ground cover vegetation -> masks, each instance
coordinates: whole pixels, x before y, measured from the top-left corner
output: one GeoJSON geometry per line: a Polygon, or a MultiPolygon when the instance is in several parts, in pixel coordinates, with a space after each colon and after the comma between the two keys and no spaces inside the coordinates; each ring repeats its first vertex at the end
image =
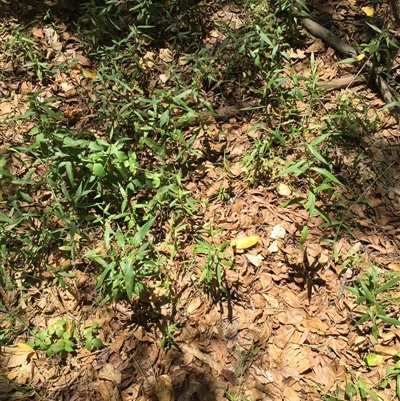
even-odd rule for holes
{"type": "Polygon", "coordinates": [[[11,400],[314,400],[390,400],[400,398],[399,235],[399,138],[397,104],[398,33],[388,4],[367,5],[360,1],[299,3],[296,7],[289,1],[100,0],[64,1],[1,1],[0,13],[0,397],[11,400]],[[304,16],[316,22],[352,46],[345,61],[335,45],[308,33],[304,16]]]}

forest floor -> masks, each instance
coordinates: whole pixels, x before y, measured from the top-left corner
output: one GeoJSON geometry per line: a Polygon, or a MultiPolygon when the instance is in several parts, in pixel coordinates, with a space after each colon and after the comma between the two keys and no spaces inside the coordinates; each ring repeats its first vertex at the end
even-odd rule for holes
{"type": "MultiPolygon", "coordinates": [[[[172,1],[156,4],[155,10],[166,18],[160,26],[140,15],[147,3],[136,2],[136,26],[131,20],[123,26],[127,2],[71,2],[37,1],[4,3],[0,12],[0,246],[1,258],[0,317],[1,370],[0,393],[1,400],[166,401],[368,399],[392,400],[400,395],[400,321],[398,305],[400,272],[400,129],[374,84],[363,83],[326,91],[321,84],[366,72],[362,61],[342,63],[335,51],[307,33],[283,3],[250,2],[241,5],[228,1],[194,2],[172,1]]],[[[309,4],[312,18],[354,46],[363,45],[367,58],[378,58],[384,67],[390,58],[384,48],[394,31],[387,30],[387,4],[377,5],[373,17],[359,0],[309,4]]],[[[390,83],[395,88],[395,68],[400,60],[393,56],[390,83]]]]}

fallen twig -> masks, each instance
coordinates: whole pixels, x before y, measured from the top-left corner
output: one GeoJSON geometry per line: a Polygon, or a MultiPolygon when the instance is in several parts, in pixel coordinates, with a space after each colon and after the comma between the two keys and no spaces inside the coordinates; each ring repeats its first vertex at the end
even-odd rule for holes
{"type": "MultiPolygon", "coordinates": [[[[326,44],[345,57],[357,58],[357,51],[351,46],[339,38],[330,31],[308,18],[302,18],[301,22],[305,29],[314,36],[323,40],[326,44]]],[[[378,88],[385,102],[388,104],[392,103],[398,100],[394,92],[380,75],[376,71],[371,61],[366,61],[364,64],[367,69],[371,74],[371,76],[378,88]]],[[[391,109],[397,121],[399,121],[400,108],[394,105],[391,109]]]]}

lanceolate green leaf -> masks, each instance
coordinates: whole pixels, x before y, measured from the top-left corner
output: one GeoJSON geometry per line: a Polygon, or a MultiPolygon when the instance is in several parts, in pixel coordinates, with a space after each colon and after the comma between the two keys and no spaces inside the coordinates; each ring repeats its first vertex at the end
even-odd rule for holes
{"type": "Polygon", "coordinates": [[[343,185],[342,184],[333,174],[326,170],[318,167],[313,167],[310,169],[318,173],[327,178],[331,181],[339,185],[343,185]]]}

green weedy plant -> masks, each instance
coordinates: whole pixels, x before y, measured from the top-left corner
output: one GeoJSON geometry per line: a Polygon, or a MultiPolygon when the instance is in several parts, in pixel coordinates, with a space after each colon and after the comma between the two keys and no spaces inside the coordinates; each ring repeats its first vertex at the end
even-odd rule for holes
{"type": "MultiPolygon", "coordinates": [[[[360,399],[364,401],[368,400],[377,401],[381,400],[374,388],[368,387],[365,381],[362,377],[357,377],[353,372],[349,372],[349,377],[346,381],[344,390],[337,388],[333,394],[326,394],[322,396],[325,401],[343,401],[355,399],[360,399]]],[[[323,389],[317,384],[317,388],[323,393],[323,389]]]]}
{"type": "Polygon", "coordinates": [[[169,345],[173,344],[175,340],[174,339],[174,335],[177,328],[177,323],[171,324],[162,323],[161,325],[162,326],[161,328],[162,336],[160,344],[161,349],[164,349],[169,345]]]}
{"type": "Polygon", "coordinates": [[[6,46],[10,51],[10,58],[12,57],[15,61],[21,64],[19,68],[28,69],[33,69],[35,75],[40,82],[47,76],[51,76],[55,73],[50,68],[45,56],[40,50],[40,42],[38,39],[26,34],[27,26],[24,27],[20,25],[14,25],[11,34],[6,46]]]}
{"type": "Polygon", "coordinates": [[[76,344],[73,336],[68,327],[68,319],[59,319],[56,323],[54,327],[50,327],[40,331],[35,328],[31,331],[32,338],[25,343],[34,349],[39,349],[45,351],[48,356],[58,354],[62,355],[63,351],[69,353],[74,351],[76,344]]]}
{"type": "Polygon", "coordinates": [[[209,232],[211,241],[207,242],[199,239],[196,240],[197,244],[195,249],[195,253],[201,256],[204,261],[200,268],[202,272],[198,280],[200,283],[205,282],[211,293],[215,296],[215,290],[214,285],[217,284],[219,290],[225,293],[227,290],[224,281],[224,268],[232,268],[233,264],[229,260],[229,256],[226,252],[226,249],[230,242],[226,241],[222,243],[218,243],[216,237],[218,233],[210,226],[209,232]]]}
{"type": "Polygon", "coordinates": [[[85,344],[86,349],[89,351],[93,350],[95,348],[100,348],[104,345],[103,344],[100,338],[96,337],[98,333],[98,323],[93,321],[92,325],[84,330],[85,344]]]}
{"type": "Polygon", "coordinates": [[[398,399],[400,399],[400,354],[399,352],[396,356],[397,360],[398,359],[395,365],[388,365],[386,369],[386,374],[379,384],[379,388],[384,389],[389,388],[394,389],[395,387],[395,392],[398,399]]]}
{"type": "Polygon", "coordinates": [[[98,280],[97,288],[100,289],[104,286],[106,291],[102,304],[112,299],[117,300],[125,293],[131,302],[135,296],[139,296],[141,291],[146,287],[142,279],[156,274],[159,271],[157,263],[160,263],[155,255],[152,257],[153,248],[151,242],[145,238],[151,226],[156,221],[154,217],[136,231],[136,233],[132,236],[125,234],[118,230],[114,235],[121,249],[117,252],[111,252],[109,261],[100,256],[102,249],[97,249],[87,252],[84,257],[97,262],[104,268],[98,280]]]}
{"type": "Polygon", "coordinates": [[[371,265],[371,269],[361,277],[354,281],[351,286],[346,287],[347,290],[357,297],[357,302],[364,307],[364,311],[356,313],[361,317],[356,321],[356,326],[360,326],[366,322],[371,322],[372,326],[371,331],[377,342],[379,339],[379,332],[378,325],[380,322],[388,325],[400,326],[400,320],[391,316],[392,315],[396,316],[396,312],[398,308],[399,299],[393,298],[390,294],[390,290],[396,286],[400,280],[400,273],[394,272],[383,274],[379,274],[375,266],[371,265]]]}

